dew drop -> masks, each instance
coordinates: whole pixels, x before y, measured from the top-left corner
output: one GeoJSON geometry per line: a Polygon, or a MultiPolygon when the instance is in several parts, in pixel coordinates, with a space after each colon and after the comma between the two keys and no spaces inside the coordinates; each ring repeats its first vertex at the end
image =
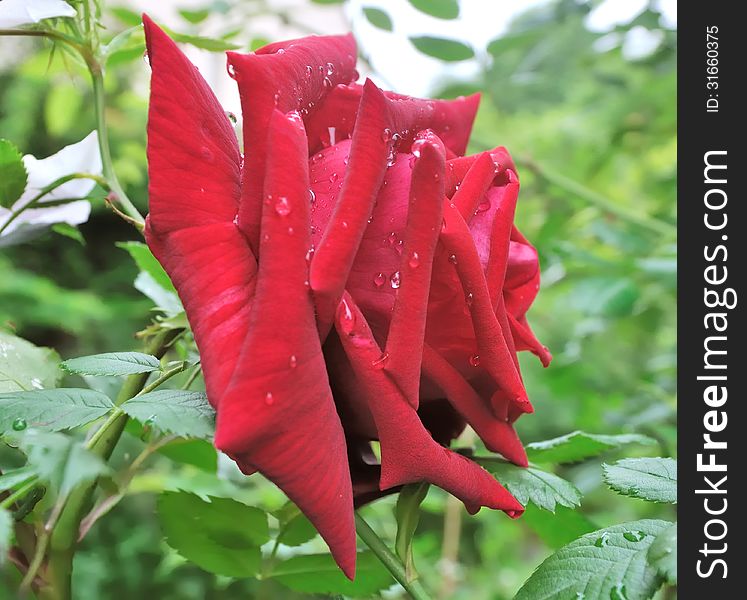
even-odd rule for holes
{"type": "Polygon", "coordinates": [[[450,254],[448,258],[449,262],[455,265],[457,264],[457,258],[455,254],[450,254]]]}
{"type": "Polygon", "coordinates": [[[603,532],[601,536],[595,540],[594,545],[597,547],[602,547],[606,546],[609,542],[609,533],[607,532],[603,532]]]}
{"type": "Polygon", "coordinates": [[[644,532],[637,530],[632,531],[627,531],[623,533],[623,537],[627,540],[631,542],[639,542],[643,540],[646,536],[644,532]]]}
{"type": "Polygon", "coordinates": [[[491,207],[491,203],[488,199],[481,201],[476,210],[476,214],[480,214],[488,211],[491,207]]]}
{"type": "Polygon", "coordinates": [[[408,261],[408,265],[412,268],[414,269],[418,267],[420,263],[420,258],[417,252],[412,252],[412,253],[408,261]]]}
{"type": "Polygon", "coordinates": [[[401,278],[400,273],[401,272],[397,271],[390,276],[390,284],[393,289],[397,289],[400,287],[401,283],[401,278]]]}
{"type": "Polygon", "coordinates": [[[390,142],[392,138],[392,133],[390,129],[389,128],[385,128],[382,132],[381,139],[385,142],[390,142]]]}
{"type": "Polygon", "coordinates": [[[296,368],[297,364],[297,358],[295,355],[291,355],[288,361],[289,367],[293,369],[296,368]]]}
{"type": "Polygon", "coordinates": [[[270,235],[268,233],[264,233],[266,234],[263,234],[263,241],[267,242],[268,241],[270,240],[270,235]]]}
{"type": "Polygon", "coordinates": [[[271,392],[267,392],[264,400],[266,405],[270,406],[274,404],[275,400],[272,393],[271,392]]]}
{"type": "Polygon", "coordinates": [[[333,183],[337,181],[339,177],[339,175],[335,172],[334,172],[330,174],[329,179],[330,183],[333,183]]]}
{"type": "Polygon", "coordinates": [[[615,587],[611,589],[609,594],[610,600],[627,600],[627,597],[625,587],[620,581],[615,587]]]}
{"type": "Polygon", "coordinates": [[[473,303],[474,299],[473,292],[468,292],[465,297],[465,301],[468,307],[471,307],[473,303]]]}
{"type": "Polygon", "coordinates": [[[349,225],[347,221],[343,220],[341,223],[342,230],[343,229],[348,229],[349,225]]]}
{"type": "Polygon", "coordinates": [[[226,111],[225,113],[230,122],[235,125],[238,121],[237,117],[234,113],[230,111],[226,111]]]}
{"type": "Polygon", "coordinates": [[[306,262],[310,263],[313,258],[315,252],[315,248],[313,247],[314,246],[310,247],[305,256],[306,262]]]}
{"type": "Polygon", "coordinates": [[[27,427],[27,423],[25,419],[21,418],[16,418],[12,423],[12,429],[15,431],[21,431],[26,429],[27,427]]]}
{"type": "Polygon", "coordinates": [[[479,355],[475,354],[474,354],[470,356],[469,361],[470,365],[473,367],[478,367],[480,364],[480,359],[479,355]]]}
{"type": "Polygon", "coordinates": [[[309,189],[309,201],[312,205],[313,204],[316,202],[316,196],[313,190],[311,189],[309,189]]]}
{"type": "Polygon", "coordinates": [[[343,299],[340,304],[339,313],[340,314],[341,328],[343,332],[350,336],[354,336],[354,328],[355,322],[353,313],[346,299],[343,299]]]}
{"type": "Polygon", "coordinates": [[[390,245],[394,245],[397,240],[397,236],[396,232],[392,231],[388,235],[384,241],[390,245]]]}
{"type": "Polygon", "coordinates": [[[376,287],[380,287],[383,286],[386,281],[386,276],[382,273],[380,272],[374,276],[373,282],[376,287]]]}
{"type": "Polygon", "coordinates": [[[328,76],[331,76],[333,73],[335,69],[334,64],[330,62],[329,61],[326,65],[326,72],[328,76]]]}
{"type": "Polygon", "coordinates": [[[289,226],[287,231],[289,235],[293,235],[294,233],[294,228],[289,226]]]}
{"type": "Polygon", "coordinates": [[[286,196],[279,196],[275,204],[275,210],[277,214],[283,217],[287,216],[291,211],[290,204],[286,196]]]}

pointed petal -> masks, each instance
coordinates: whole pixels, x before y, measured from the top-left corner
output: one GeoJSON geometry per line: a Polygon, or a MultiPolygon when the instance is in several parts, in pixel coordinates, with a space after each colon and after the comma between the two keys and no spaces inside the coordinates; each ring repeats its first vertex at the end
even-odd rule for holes
{"type": "Polygon", "coordinates": [[[419,155],[414,164],[409,195],[409,206],[399,276],[401,282],[397,292],[386,344],[386,352],[389,356],[385,368],[412,406],[417,409],[418,404],[422,353],[434,255],[442,220],[442,207],[444,196],[444,146],[431,131],[418,140],[416,151],[419,155]]]}
{"type": "Polygon", "coordinates": [[[231,223],[237,212],[240,193],[239,170],[240,158],[237,140],[230,123],[218,101],[200,74],[173,42],[148,16],[143,17],[149,59],[152,67],[151,88],[148,123],[148,144],[147,151],[149,170],[150,224],[153,231],[159,235],[186,228],[215,223],[231,223]]]}
{"type": "Polygon", "coordinates": [[[307,286],[308,266],[305,257],[309,247],[308,166],[305,135],[300,117],[274,111],[270,121],[261,229],[259,272],[248,334],[242,348],[237,369],[218,410],[215,444],[223,451],[253,465],[287,494],[316,526],[343,571],[352,578],[355,568],[355,535],[352,492],[345,439],[330,390],[315,322],[313,305],[307,286]]]}
{"type": "Polygon", "coordinates": [[[362,314],[350,296],[346,292],[337,313],[335,327],[361,387],[360,399],[365,400],[375,419],[381,445],[382,463],[381,489],[419,481],[429,481],[451,493],[462,500],[470,512],[476,512],[482,506],[504,510],[511,516],[519,516],[523,511],[521,504],[483,468],[461,455],[455,453],[437,443],[423,426],[417,413],[404,398],[397,387],[377,364],[380,351],[362,314]]]}

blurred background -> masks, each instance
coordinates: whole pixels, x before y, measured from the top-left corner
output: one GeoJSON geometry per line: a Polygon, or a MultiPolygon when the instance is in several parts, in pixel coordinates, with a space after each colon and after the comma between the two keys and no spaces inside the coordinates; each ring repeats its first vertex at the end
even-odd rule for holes
{"type": "MultiPolygon", "coordinates": [[[[580,429],[595,433],[641,432],[655,438],[661,448],[641,450],[645,455],[675,455],[675,344],[676,8],[675,1],[461,0],[457,17],[450,12],[456,3],[438,0],[163,0],[159,2],[112,0],[104,8],[105,38],[137,24],[142,10],[184,37],[186,51],[216,91],[226,110],[240,114],[234,82],[226,75],[222,49],[251,50],[271,41],[316,33],[355,32],[362,57],[359,71],[383,87],[412,95],[448,97],[480,91],[483,97],[473,133],[471,152],[505,144],[516,160],[522,185],[516,223],[539,250],[543,273],[542,290],[529,315],[532,326],[556,358],[546,371],[532,356],[522,356],[524,379],[537,412],[517,423],[524,441],[542,440],[580,429]]],[[[0,249],[0,321],[36,344],[57,348],[63,357],[135,348],[134,333],[148,325],[152,302],[132,287],[138,267],[114,242],[137,239],[137,233],[105,207],[99,189],[80,241],[51,232],[27,244],[0,249]]],[[[531,509],[518,523],[484,510],[471,518],[436,489],[430,491],[416,539],[415,560],[424,580],[444,598],[477,600],[510,599],[536,566],[572,533],[645,517],[673,518],[673,509],[619,497],[602,484],[599,461],[564,468],[561,472],[585,493],[581,512],[560,508],[555,515],[531,509]]],[[[157,461],[132,484],[131,495],[92,530],[75,562],[79,598],[287,598],[290,592],[257,582],[217,577],[186,563],[162,542],[148,490],[180,488],[207,491],[221,483],[198,466],[157,461]]],[[[95,127],[90,84],[85,70],[60,49],[30,38],[0,38],[0,137],[13,141],[23,152],[43,157],[83,138],[95,127]]],[[[109,62],[106,83],[111,142],[117,174],[143,213],[147,210],[145,139],[148,75],[141,39],[135,36],[109,62]]],[[[394,534],[391,498],[368,509],[379,532],[394,534]]],[[[280,501],[277,492],[257,477],[243,490],[247,498],[280,501]]]]}

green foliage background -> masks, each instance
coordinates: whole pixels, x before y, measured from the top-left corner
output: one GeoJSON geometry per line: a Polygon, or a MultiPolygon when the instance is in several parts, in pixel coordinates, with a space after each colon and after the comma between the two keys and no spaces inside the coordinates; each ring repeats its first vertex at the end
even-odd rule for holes
{"type": "MultiPolygon", "coordinates": [[[[472,151],[505,144],[517,160],[522,186],[517,221],[540,252],[544,277],[543,288],[530,314],[530,322],[556,358],[546,371],[529,355],[522,358],[527,388],[537,411],[518,423],[524,441],[547,439],[577,429],[600,433],[642,433],[657,439],[660,449],[640,449],[640,454],[670,456],[675,454],[675,237],[665,232],[675,221],[676,131],[675,94],[675,33],[660,27],[657,11],[650,7],[634,22],[618,27],[620,35],[637,25],[663,31],[663,41],[655,52],[642,60],[625,60],[619,45],[601,53],[593,48],[600,35],[587,31],[582,22],[590,6],[559,0],[516,18],[507,34],[490,45],[482,74],[474,80],[443,82],[444,97],[479,89],[484,95],[471,146],[472,151]]],[[[137,233],[98,202],[88,223],[80,227],[86,244],[51,233],[33,242],[0,251],[0,322],[34,343],[55,348],[63,358],[136,347],[132,334],[148,324],[151,302],[131,287],[138,268],[114,242],[137,238],[137,233]]],[[[638,519],[673,518],[673,507],[620,497],[604,486],[599,460],[561,468],[559,473],[585,493],[580,511],[558,508],[555,515],[532,508],[516,523],[486,510],[471,518],[437,489],[429,490],[413,549],[419,573],[446,598],[484,600],[511,598],[536,566],[554,549],[590,529],[638,519]],[[454,526],[458,526],[458,553],[454,554],[454,526]]],[[[293,594],[276,583],[212,575],[181,558],[164,543],[156,518],[154,497],[143,492],[180,488],[202,494],[236,494],[250,502],[279,508],[283,496],[257,476],[247,483],[217,478],[199,467],[211,458],[206,444],[194,441],[188,464],[157,458],[133,480],[129,495],[89,533],[75,561],[76,598],[290,598],[293,594]]],[[[0,69],[0,136],[12,140],[24,152],[44,157],[81,138],[95,127],[90,87],[83,69],[58,48],[27,40],[13,43],[14,65],[0,69]]],[[[144,213],[147,204],[145,155],[146,87],[132,82],[143,80],[142,48],[122,54],[107,72],[108,114],[116,170],[129,193],[144,213]]],[[[249,41],[236,28],[237,3],[273,12],[273,3],[221,1],[203,7],[222,14],[225,34],[248,50],[249,41]]],[[[380,533],[394,539],[393,499],[386,499],[369,508],[367,515],[380,533]]],[[[134,17],[124,2],[104,15],[113,32],[126,28],[134,17]]],[[[192,7],[175,29],[199,33],[199,12],[192,7]]],[[[134,437],[120,445],[115,462],[139,451],[134,437]]],[[[10,588],[18,582],[13,568],[6,565],[2,576],[10,588]]],[[[11,468],[13,457],[0,449],[0,468],[11,468]]]]}

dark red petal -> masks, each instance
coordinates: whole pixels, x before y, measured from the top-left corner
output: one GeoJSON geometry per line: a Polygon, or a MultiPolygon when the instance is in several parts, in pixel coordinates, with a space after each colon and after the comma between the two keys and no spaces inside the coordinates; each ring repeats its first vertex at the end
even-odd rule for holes
{"type": "Polygon", "coordinates": [[[399,283],[386,344],[387,358],[385,368],[412,406],[418,407],[422,352],[425,330],[433,260],[442,220],[442,207],[444,195],[444,146],[431,131],[418,140],[412,149],[419,154],[414,163],[409,196],[409,206],[400,268],[398,272],[399,283]]]}
{"type": "Polygon", "coordinates": [[[150,103],[149,107],[147,156],[149,168],[150,226],[156,234],[163,235],[172,231],[215,223],[231,223],[237,212],[240,194],[239,179],[240,156],[237,141],[232,127],[221,106],[195,66],[191,64],[174,43],[147,15],[143,16],[148,55],[152,69],[150,103]]]}
{"type": "Polygon", "coordinates": [[[228,53],[228,69],[238,84],[242,105],[245,159],[242,175],[242,198],[239,219],[240,226],[247,236],[253,249],[257,249],[261,209],[261,196],[265,173],[266,146],[269,120],[275,107],[282,112],[299,111],[304,112],[317,103],[336,85],[352,81],[355,76],[356,45],[352,35],[340,36],[314,36],[268,46],[253,54],[228,53]]]}
{"type": "Polygon", "coordinates": [[[418,415],[378,363],[380,352],[364,317],[347,292],[341,301],[335,324],[337,332],[359,382],[361,393],[358,399],[366,402],[375,420],[381,445],[382,473],[380,485],[381,489],[419,481],[428,481],[446,490],[462,500],[470,512],[474,513],[482,506],[503,510],[515,517],[524,512],[521,504],[483,468],[461,455],[455,453],[437,443],[423,426],[418,415]]]}
{"type": "Polygon", "coordinates": [[[306,139],[300,117],[274,111],[270,122],[261,228],[260,257],[256,292],[250,318],[249,333],[242,347],[237,369],[226,393],[221,400],[217,418],[216,446],[228,454],[251,464],[281,488],[311,520],[327,542],[335,559],[346,574],[352,578],[355,568],[355,535],[352,492],[345,440],[329,386],[315,321],[313,304],[307,286],[308,266],[305,257],[309,247],[308,163],[306,156],[306,139]]]}
{"type": "Polygon", "coordinates": [[[235,367],[237,352],[247,333],[249,314],[255,285],[256,263],[243,237],[233,223],[239,200],[239,150],[233,130],[221,107],[195,67],[191,64],[166,34],[145,14],[143,18],[152,74],[148,130],[148,151],[150,211],[146,227],[146,238],[151,249],[170,275],[184,304],[198,347],[202,352],[202,364],[210,403],[217,407],[235,367]]]}
{"type": "MultiPolygon", "coordinates": [[[[465,152],[480,99],[479,94],[452,100],[440,100],[420,99],[388,92],[383,92],[398,116],[396,122],[388,126],[401,136],[400,151],[407,150],[417,132],[426,129],[431,129],[454,155],[461,155],[465,152]]],[[[358,115],[358,106],[364,92],[364,86],[352,84],[337,87],[320,104],[317,109],[309,114],[307,125],[311,154],[330,144],[330,128],[334,130],[337,141],[352,136],[358,115]]]]}
{"type": "Polygon", "coordinates": [[[479,207],[490,185],[496,176],[496,165],[489,153],[485,152],[480,154],[472,165],[452,197],[452,201],[456,206],[465,221],[469,223],[479,207]]]}
{"type": "MultiPolygon", "coordinates": [[[[446,193],[450,198],[455,192],[457,187],[461,184],[470,168],[481,157],[481,153],[469,156],[459,157],[452,159],[447,162],[447,168],[446,193]]],[[[497,177],[504,170],[516,170],[513,160],[507,150],[503,147],[498,147],[488,151],[497,167],[497,177]]]]}
{"type": "MultiPolygon", "coordinates": [[[[456,207],[452,208],[447,201],[448,208],[444,209],[445,219],[441,234],[441,240],[445,248],[453,256],[454,266],[459,276],[465,294],[472,294],[470,308],[479,354],[479,365],[490,373],[501,388],[518,407],[522,407],[523,412],[531,412],[531,407],[509,346],[500,323],[496,317],[490,298],[488,287],[472,237],[466,224],[456,207]]],[[[504,407],[494,402],[494,409],[499,412],[504,407]]]]}
{"type": "Polygon", "coordinates": [[[389,124],[387,101],[379,89],[369,79],[360,103],[359,120],[350,148],[349,163],[340,194],[311,265],[310,280],[316,303],[320,331],[324,339],[332,324],[336,308],[346,283],[386,170],[387,156],[391,142],[383,137],[384,130],[389,124]]]}
{"type": "Polygon", "coordinates": [[[525,451],[512,425],[496,417],[488,407],[488,402],[480,397],[475,390],[452,365],[426,344],[423,359],[423,374],[439,386],[453,406],[473,428],[489,450],[500,453],[509,460],[520,466],[527,466],[528,462],[525,451]]]}

